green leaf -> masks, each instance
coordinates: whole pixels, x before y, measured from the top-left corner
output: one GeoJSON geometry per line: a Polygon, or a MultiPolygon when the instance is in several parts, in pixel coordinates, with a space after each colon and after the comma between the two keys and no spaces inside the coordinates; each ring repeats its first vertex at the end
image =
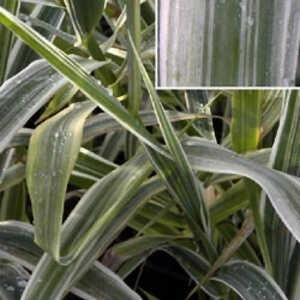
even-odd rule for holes
{"type": "Polygon", "coordinates": [[[62,8],[64,7],[57,2],[59,1],[51,0],[20,0],[24,3],[40,4],[43,5],[53,7],[58,7],[62,8]]]}
{"type": "Polygon", "coordinates": [[[185,142],[187,154],[188,154],[191,165],[196,169],[204,171],[219,173],[236,174],[247,177],[257,183],[265,191],[277,213],[283,222],[296,239],[300,242],[300,233],[299,229],[300,223],[300,212],[299,201],[300,183],[298,179],[294,177],[278,171],[267,168],[241,157],[233,152],[213,143],[204,140],[199,138],[190,138],[185,142]]]}
{"type": "MultiPolygon", "coordinates": [[[[84,131],[84,142],[90,141],[96,137],[106,133],[123,129],[122,125],[112,117],[105,113],[101,113],[88,119],[85,126],[84,131]]],[[[205,117],[205,115],[201,114],[191,114],[174,111],[166,111],[168,119],[172,122],[177,122],[205,117]]],[[[145,110],[139,112],[139,116],[143,123],[147,126],[157,125],[158,122],[154,112],[145,110]]]]}
{"type": "MultiPolygon", "coordinates": [[[[183,268],[196,282],[200,283],[201,279],[209,267],[209,263],[198,254],[186,248],[176,245],[176,237],[170,236],[147,236],[139,238],[134,238],[125,242],[116,245],[111,249],[112,253],[110,253],[117,262],[112,267],[117,269],[120,263],[130,262],[135,257],[140,263],[157,250],[162,250],[174,257],[183,268]],[[140,257],[144,257],[142,261],[140,257]]],[[[214,295],[215,299],[218,299],[219,293],[212,283],[203,288],[208,291],[208,293],[214,295]]],[[[182,238],[179,242],[185,242],[182,238]]]]}
{"type": "Polygon", "coordinates": [[[167,225],[167,226],[180,228],[185,227],[184,217],[181,213],[177,213],[170,210],[171,206],[174,206],[174,203],[169,203],[168,205],[164,206],[154,202],[149,202],[139,211],[139,215],[145,217],[151,221],[152,223],[155,222],[167,225]]]}
{"type": "MultiPolygon", "coordinates": [[[[101,146],[100,152],[101,156],[102,156],[109,160],[114,161],[117,157],[123,150],[125,145],[124,144],[125,139],[129,134],[123,130],[119,130],[121,131],[116,131],[108,133],[105,137],[102,145],[101,146]]],[[[128,157],[128,155],[125,156],[128,157]]]]}
{"type": "Polygon", "coordinates": [[[295,247],[291,258],[289,267],[290,270],[288,280],[287,288],[286,288],[288,299],[293,300],[298,300],[298,297],[300,293],[300,246],[298,242],[295,247]]]}
{"type": "Polygon", "coordinates": [[[29,274],[22,267],[18,265],[4,260],[0,260],[0,296],[2,300],[17,300],[21,299],[21,296],[27,283],[28,277],[29,279],[29,274]]]}
{"type": "MultiPolygon", "coordinates": [[[[41,27],[36,27],[33,20],[38,20],[40,23],[43,22],[49,27],[53,28],[57,31],[60,27],[65,17],[65,11],[63,10],[51,7],[36,5],[29,16],[20,14],[20,18],[22,17],[35,27],[37,31],[47,39],[52,41],[54,38],[54,33],[48,31],[41,27]]],[[[9,57],[8,68],[8,79],[20,72],[24,69],[32,62],[40,58],[38,54],[36,53],[21,40],[17,39],[12,47],[11,52],[9,57]]]]}
{"type": "MultiPolygon", "coordinates": [[[[52,69],[45,60],[40,60],[33,63],[24,70],[4,83],[0,89],[0,152],[2,152],[16,133],[44,104],[48,102],[55,93],[62,87],[67,84],[68,80],[52,69]]],[[[78,61],[86,68],[91,71],[101,65],[101,63],[82,58],[77,58],[78,61]]]]}
{"type": "Polygon", "coordinates": [[[3,258],[21,265],[30,270],[33,270],[35,266],[38,262],[43,253],[43,252],[33,241],[33,226],[27,223],[20,222],[16,221],[8,221],[4,222],[0,222],[0,256],[3,258]]]}
{"type": "Polygon", "coordinates": [[[107,91],[99,85],[97,81],[86,73],[81,66],[63,52],[46,40],[26,24],[16,18],[5,10],[0,7],[0,22],[6,26],[22,39],[33,49],[39,54],[47,59],[48,62],[56,69],[63,74],[75,85],[79,87],[84,94],[99,105],[103,110],[111,115],[128,130],[134,134],[144,142],[157,151],[168,157],[169,155],[143,126],[140,122],[135,119],[125,108],[121,106],[117,99],[109,95],[107,91]]]}
{"type": "Polygon", "coordinates": [[[226,220],[230,216],[238,211],[247,207],[249,203],[248,198],[248,194],[245,185],[244,181],[232,185],[234,186],[222,193],[215,203],[212,204],[210,208],[211,218],[213,223],[216,224],[226,220]]]}
{"type": "MultiPolygon", "coordinates": [[[[260,90],[254,91],[237,91],[234,95],[232,101],[232,118],[231,127],[232,149],[239,153],[241,153],[257,149],[259,145],[261,134],[262,111],[263,105],[263,97],[265,92],[260,90]]],[[[249,202],[252,210],[259,243],[267,270],[272,274],[272,265],[270,259],[262,217],[259,206],[260,204],[260,188],[256,186],[256,184],[245,178],[245,188],[247,189],[249,197],[249,202]]]]}
{"type": "MultiPolygon", "coordinates": [[[[191,164],[196,170],[202,170],[211,172],[234,173],[244,176],[251,176],[252,179],[257,181],[267,193],[272,201],[275,205],[283,219],[287,220],[293,230],[293,234],[297,235],[297,229],[299,225],[294,223],[297,216],[297,209],[293,209],[293,203],[297,201],[300,189],[300,183],[292,177],[277,171],[269,169],[254,163],[220,146],[198,138],[194,138],[185,143],[184,149],[186,150],[191,164]],[[286,201],[290,206],[286,207],[286,201]],[[284,203],[281,199],[285,199],[284,203]]],[[[148,185],[143,186],[140,192],[128,202],[122,204],[118,210],[119,213],[113,223],[113,227],[108,227],[105,235],[97,235],[98,239],[92,243],[88,243],[84,251],[68,268],[68,272],[64,271],[65,267],[56,265],[50,256],[46,256],[41,260],[39,276],[49,283],[49,286],[40,286],[35,289],[31,295],[41,295],[41,299],[46,295],[54,295],[68,289],[65,283],[80,277],[82,273],[89,266],[89,262],[93,261],[113,238],[114,234],[120,230],[130,215],[134,214],[138,206],[137,201],[144,201],[158,192],[164,190],[164,187],[160,181],[150,181],[148,185]],[[53,279],[49,280],[49,273],[53,274],[53,279]],[[55,291],[51,287],[55,286],[55,291]],[[99,250],[96,251],[94,247],[99,250]],[[97,247],[95,246],[98,241],[97,247]]],[[[90,203],[93,212],[97,213],[94,203],[90,203]]],[[[98,204],[98,197],[95,197],[96,201],[100,208],[105,204],[98,204]]],[[[138,159],[145,162],[145,156],[138,159]]],[[[111,176],[115,181],[115,177],[111,172],[111,176]]],[[[76,235],[79,231],[75,227],[76,235]]],[[[127,177],[123,180],[127,183],[127,177]]],[[[107,204],[109,208],[112,205],[107,204]]]]}
{"type": "Polygon", "coordinates": [[[90,151],[84,148],[81,148],[77,159],[75,165],[75,170],[80,172],[100,178],[101,178],[109,173],[118,167],[119,166],[90,151]]]}
{"type": "MultiPolygon", "coordinates": [[[[208,115],[211,115],[211,110],[209,106],[206,105],[210,102],[209,101],[208,96],[206,91],[191,90],[187,90],[189,91],[186,91],[186,99],[188,111],[196,113],[204,113],[208,115]]],[[[208,119],[206,120],[198,120],[194,122],[194,127],[201,137],[204,137],[213,141],[216,141],[215,133],[213,125],[212,119],[208,119]]]]}
{"type": "MultiPolygon", "coordinates": [[[[252,244],[249,238],[249,241],[245,240],[243,244],[239,248],[234,256],[240,259],[246,260],[253,263],[254,264],[260,266],[262,266],[262,264],[259,257],[258,256],[259,252],[257,252],[255,247],[252,244]]],[[[232,239],[238,234],[239,230],[240,229],[236,227],[236,225],[230,222],[222,222],[218,227],[218,229],[221,233],[225,240],[226,244],[229,244],[232,239]]]]}
{"type": "Polygon", "coordinates": [[[129,222],[128,226],[133,229],[139,233],[143,233],[150,236],[165,235],[175,236],[180,234],[181,233],[177,229],[167,225],[156,222],[153,222],[147,218],[142,216],[143,215],[138,214],[131,220],[129,222]]]}
{"type": "Polygon", "coordinates": [[[0,184],[0,192],[8,189],[21,182],[22,182],[25,177],[25,167],[23,163],[18,163],[10,167],[4,172],[3,176],[2,181],[0,184]]]}
{"type": "Polygon", "coordinates": [[[205,275],[208,271],[211,266],[208,261],[199,254],[192,250],[181,246],[175,245],[173,246],[165,247],[165,251],[177,260],[182,267],[191,277],[195,282],[200,285],[201,289],[205,290],[209,295],[215,299],[221,299],[222,294],[220,290],[214,283],[208,282],[203,286],[203,282],[202,281],[205,275]]]}
{"type": "MultiPolygon", "coordinates": [[[[135,59],[135,55],[131,47],[127,52],[128,60],[127,64],[128,72],[128,109],[134,116],[138,118],[138,112],[141,105],[141,101],[143,94],[141,82],[141,75],[137,63],[135,59]]],[[[133,42],[138,53],[142,52],[141,51],[141,43],[142,39],[141,30],[141,5],[139,0],[127,0],[127,27],[132,37],[133,42]]],[[[128,134],[126,137],[126,153],[129,158],[136,152],[137,144],[137,140],[132,135],[128,134]]]]}
{"type": "Polygon", "coordinates": [[[117,219],[119,213],[126,201],[135,194],[139,186],[151,171],[150,163],[145,161],[143,155],[139,155],[131,161],[107,175],[101,180],[93,186],[90,189],[83,197],[79,203],[70,215],[64,224],[63,231],[63,237],[61,251],[65,261],[69,261],[73,259],[83,251],[86,245],[92,242],[96,237],[100,238],[103,233],[107,230],[108,226],[117,219]],[[102,199],[100,203],[99,202],[96,208],[95,203],[100,195],[102,199]],[[86,222],[86,216],[89,216],[89,222],[86,222]],[[123,181],[117,181],[119,177],[123,181]],[[88,201],[84,199],[89,199],[88,201]]]}
{"type": "MultiPolygon", "coordinates": [[[[137,63],[135,59],[135,54],[131,47],[128,50],[128,75],[129,79],[128,86],[129,109],[136,117],[139,110],[142,94],[141,81],[141,77],[137,63]]],[[[127,0],[127,27],[129,32],[132,37],[132,40],[138,53],[140,53],[141,43],[141,21],[140,0],[127,0]]]]}
{"type": "Polygon", "coordinates": [[[287,298],[279,287],[271,277],[262,269],[252,264],[245,261],[234,261],[226,264],[222,268],[218,273],[216,277],[211,279],[222,283],[234,290],[243,300],[260,300],[262,299],[287,300],[287,298]]]}
{"type": "MultiPolygon", "coordinates": [[[[0,87],[4,81],[6,77],[7,71],[7,66],[8,60],[12,45],[12,33],[2,25],[0,25],[0,79],[0,87]]],[[[20,1],[18,0],[0,0],[0,7],[2,7],[6,9],[15,15],[18,14],[20,6],[20,1]]]]}
{"type": "Polygon", "coordinates": [[[74,0],[64,0],[64,3],[70,16],[72,23],[74,29],[79,43],[82,43],[92,32],[98,23],[102,15],[106,0],[89,0],[88,5],[82,1],[74,0]]]}
{"type": "Polygon", "coordinates": [[[236,91],[233,96],[232,103],[232,119],[231,126],[232,148],[235,152],[241,153],[257,149],[260,140],[261,132],[261,116],[262,118],[263,91],[256,90],[252,91],[245,90],[243,91],[236,91]]]}
{"type": "MultiPolygon", "coordinates": [[[[266,149],[262,149],[248,152],[244,154],[244,157],[248,159],[252,160],[259,164],[266,166],[268,165],[269,160],[271,152],[271,148],[264,148],[266,149]]],[[[238,179],[240,177],[235,175],[221,174],[213,174],[212,176],[205,181],[205,185],[207,186],[232,180],[238,179]]]]}
{"type": "Polygon", "coordinates": [[[69,83],[63,87],[56,93],[51,101],[43,113],[40,117],[37,122],[40,122],[46,119],[50,116],[53,115],[59,111],[68,104],[78,91],[78,88],[69,83]]]}
{"type": "Polygon", "coordinates": [[[26,168],[26,178],[32,204],[35,227],[35,241],[47,252],[51,253],[55,259],[59,261],[59,257],[60,235],[65,195],[68,181],[78,155],[80,149],[83,127],[85,119],[96,106],[91,102],[85,102],[74,104],[69,107],[37,127],[31,138],[28,151],[28,156],[26,168]]]}
{"type": "Polygon", "coordinates": [[[269,91],[264,91],[265,97],[263,104],[262,122],[261,126],[262,128],[262,137],[266,136],[274,127],[274,126],[279,120],[281,115],[281,111],[282,103],[284,100],[286,96],[286,90],[273,90],[269,91]]]}
{"type": "Polygon", "coordinates": [[[135,194],[136,191],[145,177],[151,170],[150,164],[146,161],[144,156],[138,155],[121,167],[118,168],[92,186],[72,212],[65,223],[63,229],[63,235],[62,248],[65,250],[71,250],[79,253],[68,253],[69,257],[72,254],[78,254],[76,259],[71,262],[68,267],[57,264],[50,255],[44,255],[38,267],[35,271],[35,276],[42,280],[42,284],[36,280],[32,280],[24,300],[31,299],[43,299],[47,297],[59,298],[63,293],[70,289],[70,285],[76,283],[89,268],[91,265],[114,239],[115,237],[135,213],[139,207],[152,196],[162,190],[163,188],[159,181],[151,180],[143,185],[139,191],[135,194]],[[122,181],[118,181],[121,177],[122,181]]]}
{"type": "Polygon", "coordinates": [[[167,245],[171,241],[177,238],[173,236],[165,236],[148,236],[130,239],[124,242],[114,245],[110,250],[109,254],[116,258],[117,263],[112,267],[116,268],[116,266],[133,257],[142,255],[143,253],[146,257],[146,254],[149,255],[160,248],[167,245]]]}
{"type": "Polygon", "coordinates": [[[205,281],[209,278],[233,256],[252,233],[254,229],[254,224],[253,217],[252,213],[248,213],[243,223],[241,228],[230,242],[222,251],[219,256],[205,276],[205,281]]]}
{"type": "MultiPolygon", "coordinates": [[[[105,113],[100,113],[89,118],[86,122],[84,129],[83,142],[86,143],[91,141],[95,138],[100,136],[104,134],[123,130],[122,125],[111,116],[105,113]]],[[[23,128],[18,131],[14,136],[8,147],[13,147],[24,146],[28,145],[32,130],[23,128]]],[[[168,117],[171,122],[178,122],[182,121],[195,119],[200,118],[204,118],[207,116],[200,114],[192,114],[184,113],[173,111],[166,111],[168,117]]],[[[154,113],[151,111],[140,111],[139,114],[145,126],[157,125],[157,120],[154,113]]]]}
{"type": "MultiPolygon", "coordinates": [[[[300,149],[299,145],[300,135],[300,93],[296,91],[289,92],[284,102],[283,101],[282,114],[280,124],[275,141],[273,146],[269,164],[275,169],[280,170],[289,174],[294,175],[299,177],[300,173],[300,149]]],[[[289,271],[295,267],[290,264],[291,260],[291,256],[297,243],[291,233],[287,230],[286,226],[282,221],[268,199],[264,195],[262,199],[263,202],[262,207],[265,230],[273,268],[273,274],[274,278],[285,292],[289,281],[289,271]]]]}
{"type": "Polygon", "coordinates": [[[26,183],[22,182],[14,186],[9,189],[5,190],[3,197],[1,201],[1,205],[0,220],[3,221],[7,220],[28,221],[28,218],[26,214],[26,191],[25,184],[26,183]]]}
{"type": "Polygon", "coordinates": [[[3,180],[4,172],[6,171],[10,164],[12,160],[14,152],[14,150],[10,149],[8,149],[1,154],[0,155],[0,186],[3,180]]]}
{"type": "Polygon", "coordinates": [[[142,298],[126,285],[119,276],[118,276],[109,269],[100,263],[96,261],[93,266],[90,270],[81,280],[78,284],[78,292],[76,287],[75,289],[78,295],[85,298],[83,293],[79,291],[84,291],[88,297],[91,295],[96,299],[119,300],[119,299],[130,300],[141,300],[142,298]]]}
{"type": "MultiPolygon", "coordinates": [[[[34,270],[42,254],[42,250],[33,242],[33,228],[31,225],[19,222],[0,222],[0,255],[6,259],[21,265],[32,271],[34,270]]],[[[106,299],[125,299],[139,299],[118,277],[98,262],[95,262],[79,282],[70,290],[76,295],[85,299],[95,299],[100,295],[106,299]]],[[[21,286],[25,287],[23,281],[21,286]]]]}
{"type": "Polygon", "coordinates": [[[153,296],[145,291],[143,289],[143,292],[147,297],[148,300],[160,300],[154,296],[153,296]]]}
{"type": "Polygon", "coordinates": [[[146,147],[147,152],[153,163],[155,169],[166,183],[170,191],[178,202],[183,206],[191,223],[192,228],[196,236],[203,236],[201,231],[205,231],[208,235],[204,243],[205,245],[207,242],[208,252],[212,255],[211,251],[213,247],[209,242],[210,236],[210,221],[204,201],[202,184],[200,182],[196,177],[173,127],[164,110],[159,98],[143,65],[139,55],[129,34],[130,43],[135,55],[136,60],[146,86],[150,95],[151,102],[163,135],[164,139],[171,154],[174,159],[174,162],[164,158],[164,162],[162,161],[162,157],[150,149],[146,147]],[[179,177],[175,184],[173,177],[179,177]]]}

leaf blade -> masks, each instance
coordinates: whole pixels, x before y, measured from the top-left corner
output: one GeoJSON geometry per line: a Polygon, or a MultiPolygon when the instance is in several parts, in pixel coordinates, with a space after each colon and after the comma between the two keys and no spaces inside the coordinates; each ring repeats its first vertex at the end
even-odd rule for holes
{"type": "Polygon", "coordinates": [[[233,289],[245,300],[275,299],[282,300],[287,300],[287,298],[282,291],[271,277],[262,269],[250,263],[243,261],[235,261],[228,263],[224,266],[213,280],[223,283],[233,289]]]}
{"type": "Polygon", "coordinates": [[[56,260],[60,260],[59,250],[60,248],[60,236],[65,195],[67,184],[80,149],[83,127],[85,119],[91,112],[95,108],[95,104],[88,102],[73,105],[37,127],[32,136],[30,141],[26,169],[26,177],[29,193],[31,197],[32,206],[35,224],[35,241],[46,251],[50,253],[56,260]]]}

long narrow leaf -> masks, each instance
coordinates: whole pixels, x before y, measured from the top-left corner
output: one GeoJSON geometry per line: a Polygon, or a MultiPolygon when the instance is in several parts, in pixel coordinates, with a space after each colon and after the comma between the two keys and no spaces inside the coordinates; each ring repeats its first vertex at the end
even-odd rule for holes
{"type": "MultiPolygon", "coordinates": [[[[288,96],[283,103],[282,112],[282,116],[280,121],[280,125],[272,150],[270,161],[270,165],[274,168],[298,177],[300,174],[300,132],[300,95],[298,91],[293,91],[288,96]]],[[[263,195],[262,200],[262,209],[263,213],[265,230],[271,258],[273,269],[274,278],[285,292],[289,281],[288,276],[289,270],[294,267],[290,265],[291,257],[296,245],[296,242],[292,234],[288,232],[286,227],[272,206],[269,200],[263,195]]]]}
{"type": "Polygon", "coordinates": [[[65,4],[73,25],[74,30],[75,30],[78,41],[81,43],[91,34],[98,23],[102,15],[106,0],[90,0],[88,7],[83,1],[73,0],[64,0],[65,4]]]}
{"type": "MultiPolygon", "coordinates": [[[[231,127],[232,149],[237,152],[241,153],[257,149],[259,145],[261,134],[261,123],[263,103],[263,91],[255,90],[257,91],[239,91],[234,94],[232,101],[232,120],[231,127]]],[[[248,179],[245,179],[245,187],[248,191],[250,204],[254,217],[255,227],[263,257],[267,268],[270,273],[272,273],[272,268],[262,218],[259,207],[260,202],[260,189],[252,182],[248,179]]]]}
{"type": "MultiPolygon", "coordinates": [[[[128,199],[119,205],[116,204],[111,211],[119,212],[112,218],[110,222],[105,222],[107,226],[101,227],[105,229],[103,233],[99,235],[101,228],[89,232],[89,236],[94,235],[97,237],[89,241],[86,239],[86,245],[79,256],[67,267],[58,264],[48,255],[44,255],[36,271],[37,277],[43,281],[32,280],[28,289],[25,299],[42,299],[45,297],[59,297],[80,279],[90,267],[104,249],[111,243],[115,236],[125,225],[128,220],[144,202],[164,188],[159,181],[151,180],[141,187],[141,188],[134,197],[128,199]],[[49,280],[50,273],[52,275],[49,280]]],[[[93,197],[95,200],[90,203],[89,207],[81,205],[88,210],[89,217],[98,218],[97,209],[103,211],[103,206],[107,206],[108,212],[102,212],[109,216],[109,208],[112,206],[111,201],[117,201],[115,194],[119,195],[122,199],[129,191],[128,186],[142,178],[137,178],[133,179],[132,173],[136,174],[137,169],[143,177],[145,169],[140,167],[146,160],[142,157],[138,157],[138,159],[131,162],[131,165],[138,163],[137,168],[128,168],[124,166],[115,171],[121,175],[129,175],[124,177],[124,187],[116,182],[116,174],[110,174],[108,178],[112,179],[112,181],[107,178],[90,189],[90,194],[85,197],[93,197]],[[103,193],[101,188],[104,184],[114,192],[113,194],[103,193]],[[99,202],[98,193],[106,196],[103,202],[99,202]],[[120,189],[124,191],[120,194],[120,189]],[[127,178],[131,179],[129,183],[127,178]],[[90,211],[94,212],[91,215],[90,211]],[[93,204],[97,204],[97,207],[93,204]]],[[[69,240],[73,240],[73,236],[77,236],[79,226],[74,226],[74,232],[66,232],[64,247],[68,247],[69,240]]],[[[83,217],[76,221],[75,210],[71,220],[76,223],[79,221],[78,225],[83,224],[85,229],[91,225],[86,223],[87,219],[83,217]]],[[[82,237],[78,235],[78,240],[82,237]]]]}
{"type": "Polygon", "coordinates": [[[190,162],[196,169],[219,173],[236,174],[249,178],[261,186],[266,193],[268,195],[273,206],[283,222],[296,239],[300,241],[299,221],[300,219],[300,205],[299,201],[300,183],[298,179],[281,172],[267,168],[242,158],[233,152],[215,144],[203,140],[198,138],[191,138],[186,143],[187,147],[185,148],[189,156],[190,162]]]}
{"type": "MultiPolygon", "coordinates": [[[[3,25],[0,25],[0,78],[0,86],[1,86],[5,79],[7,74],[7,68],[8,60],[10,52],[12,45],[12,33],[7,30],[3,25]]],[[[0,2],[0,6],[3,7],[9,11],[14,14],[18,14],[18,13],[20,6],[20,1],[18,0],[1,0],[0,2]]]]}
{"type": "MultiPolygon", "coordinates": [[[[39,59],[39,55],[24,43],[21,39],[17,39],[12,48],[9,56],[8,67],[8,73],[7,77],[10,78],[20,72],[24,69],[32,62],[39,59]]],[[[39,20],[39,22],[45,22],[47,25],[56,29],[59,29],[65,17],[65,10],[50,7],[37,5],[28,17],[26,14],[26,18],[30,20],[39,20]]],[[[54,33],[48,31],[41,27],[37,27],[36,30],[47,39],[52,41],[54,38],[54,33]]],[[[20,18],[22,15],[20,13],[20,18]]]]}
{"type": "Polygon", "coordinates": [[[126,109],[121,106],[117,99],[109,95],[107,91],[93,78],[89,76],[81,66],[63,52],[46,40],[26,24],[22,22],[4,9],[0,8],[0,22],[10,29],[39,54],[47,59],[48,62],[56,69],[67,77],[73,84],[78,86],[86,96],[95,102],[105,111],[111,115],[126,128],[155,150],[163,154],[168,157],[169,155],[153,138],[151,134],[146,130],[142,124],[131,116],[126,109]]]}
{"type": "MultiPolygon", "coordinates": [[[[4,83],[0,89],[0,152],[2,152],[14,135],[44,104],[48,102],[55,93],[68,82],[65,78],[52,69],[45,60],[40,60],[33,63],[24,70],[4,83]]],[[[91,71],[101,65],[101,63],[86,59],[79,58],[78,61],[86,68],[91,71]]]]}
{"type": "Polygon", "coordinates": [[[45,122],[37,128],[31,138],[29,148],[26,169],[26,178],[32,204],[35,226],[35,241],[46,251],[50,253],[59,261],[60,236],[65,195],[68,181],[80,149],[83,127],[85,119],[96,106],[90,101],[71,106],[45,122]]]}
{"type": "MultiPolygon", "coordinates": [[[[178,168],[178,173],[173,172],[173,176],[180,176],[180,180],[177,181],[175,185],[171,182],[174,179],[170,179],[170,169],[166,167],[166,161],[164,167],[161,160],[151,149],[148,150],[149,155],[153,161],[156,169],[161,175],[163,179],[167,181],[167,185],[171,187],[170,191],[173,192],[178,201],[186,208],[188,216],[192,216],[193,228],[197,230],[196,234],[198,235],[203,230],[208,233],[208,240],[210,233],[210,223],[203,197],[203,192],[202,185],[196,177],[189,162],[173,127],[168,119],[158,96],[146,71],[129,33],[129,39],[139,68],[149,93],[153,108],[157,118],[167,146],[175,161],[174,168],[178,168]]],[[[170,161],[169,164],[173,164],[170,161]]]]}
{"type": "Polygon", "coordinates": [[[257,300],[266,299],[283,300],[287,300],[287,298],[279,287],[271,277],[262,269],[250,263],[243,261],[236,261],[228,263],[224,266],[213,280],[223,283],[231,288],[238,293],[239,296],[244,300],[257,300]]]}
{"type": "MultiPolygon", "coordinates": [[[[33,271],[40,258],[42,255],[42,251],[33,241],[33,228],[31,225],[19,222],[0,222],[0,256],[8,260],[21,265],[33,271]]],[[[105,299],[113,300],[122,299],[139,299],[137,295],[132,291],[114,274],[98,262],[95,262],[91,268],[77,285],[73,287],[71,291],[78,296],[87,299],[97,299],[100,295],[105,299]]],[[[27,281],[28,275],[25,280],[21,278],[18,279],[20,287],[25,288],[27,281]]]]}
{"type": "Polygon", "coordinates": [[[29,274],[20,266],[16,264],[6,261],[0,260],[0,296],[2,300],[18,300],[20,299],[28,280],[29,274]]]}

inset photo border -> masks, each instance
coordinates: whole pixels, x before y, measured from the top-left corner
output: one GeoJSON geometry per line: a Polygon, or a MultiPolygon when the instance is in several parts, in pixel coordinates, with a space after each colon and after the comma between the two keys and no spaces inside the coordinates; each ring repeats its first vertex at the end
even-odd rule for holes
{"type": "Polygon", "coordinates": [[[231,89],[274,88],[292,88],[300,85],[300,61],[299,57],[300,33],[300,0],[266,0],[262,1],[246,0],[156,0],[156,74],[155,85],[157,89],[193,89],[226,88],[231,89]]]}

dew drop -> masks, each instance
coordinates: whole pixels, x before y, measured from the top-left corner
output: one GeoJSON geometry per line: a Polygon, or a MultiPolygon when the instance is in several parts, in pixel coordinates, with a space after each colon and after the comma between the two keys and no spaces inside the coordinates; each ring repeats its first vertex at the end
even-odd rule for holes
{"type": "Polygon", "coordinates": [[[11,291],[11,292],[15,291],[15,288],[12,286],[7,286],[6,289],[7,291],[11,291]]]}
{"type": "Polygon", "coordinates": [[[17,283],[19,287],[26,287],[27,283],[27,281],[25,280],[21,280],[17,282],[17,283]]]}
{"type": "Polygon", "coordinates": [[[247,22],[250,27],[253,26],[254,22],[254,21],[253,17],[249,16],[247,20],[247,22]]]}

